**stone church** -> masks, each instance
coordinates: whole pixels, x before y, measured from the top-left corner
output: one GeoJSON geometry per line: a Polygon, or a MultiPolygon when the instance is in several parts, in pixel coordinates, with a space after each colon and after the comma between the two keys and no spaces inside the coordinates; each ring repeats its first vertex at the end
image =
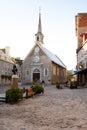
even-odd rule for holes
{"type": "Polygon", "coordinates": [[[54,54],[44,47],[44,43],[43,40],[44,36],[42,32],[41,18],[41,14],[39,13],[38,31],[35,35],[35,43],[31,50],[26,57],[23,62],[22,67],[22,82],[23,84],[27,84],[39,81],[41,82],[43,81],[47,84],[57,83],[58,82],[65,83],[66,81],[66,67],[62,61],[60,60],[58,56],[54,54]]]}

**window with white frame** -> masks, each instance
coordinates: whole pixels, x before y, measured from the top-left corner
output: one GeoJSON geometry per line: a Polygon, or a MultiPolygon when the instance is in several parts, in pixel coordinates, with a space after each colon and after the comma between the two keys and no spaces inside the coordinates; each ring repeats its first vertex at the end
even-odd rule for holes
{"type": "Polygon", "coordinates": [[[44,71],[44,76],[48,76],[49,75],[49,71],[48,68],[45,68],[44,71]]]}
{"type": "Polygon", "coordinates": [[[27,70],[25,70],[25,74],[26,78],[28,74],[29,76],[29,71],[27,70]]]}

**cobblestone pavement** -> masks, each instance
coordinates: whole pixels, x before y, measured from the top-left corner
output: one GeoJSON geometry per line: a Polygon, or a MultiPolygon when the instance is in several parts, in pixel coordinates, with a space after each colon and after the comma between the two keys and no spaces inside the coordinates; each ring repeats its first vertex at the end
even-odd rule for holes
{"type": "MultiPolygon", "coordinates": [[[[4,103],[0,105],[0,130],[87,130],[87,88],[71,89],[67,88],[61,89],[57,89],[55,85],[52,85],[44,87],[44,91],[45,90],[43,95],[35,95],[33,98],[25,99],[22,101],[14,105],[11,105],[4,103]]],[[[26,86],[24,87],[28,87],[30,86],[26,86]]],[[[1,87],[0,91],[2,89],[1,87]]]]}

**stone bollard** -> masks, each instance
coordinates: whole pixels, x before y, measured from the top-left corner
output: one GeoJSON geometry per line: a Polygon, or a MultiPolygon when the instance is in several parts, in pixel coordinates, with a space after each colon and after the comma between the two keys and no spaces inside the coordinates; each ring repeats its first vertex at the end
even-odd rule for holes
{"type": "Polygon", "coordinates": [[[18,87],[18,76],[16,75],[12,75],[12,86],[17,87],[18,87]]]}

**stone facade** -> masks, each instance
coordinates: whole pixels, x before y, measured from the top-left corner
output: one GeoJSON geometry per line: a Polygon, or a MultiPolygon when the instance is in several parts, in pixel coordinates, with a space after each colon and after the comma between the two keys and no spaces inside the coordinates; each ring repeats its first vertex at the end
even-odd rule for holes
{"type": "Polygon", "coordinates": [[[63,63],[59,58],[44,47],[44,44],[43,39],[44,35],[42,34],[41,19],[41,14],[39,14],[39,18],[38,31],[36,35],[35,33],[35,40],[36,38],[35,44],[27,56],[24,60],[22,66],[22,83],[25,84],[34,83],[32,82],[41,81],[39,82],[45,81],[46,84],[49,84],[58,82],[62,82],[62,83],[66,82],[67,78],[66,80],[66,67],[63,63]]]}
{"type": "Polygon", "coordinates": [[[6,85],[11,83],[11,82],[8,77],[12,75],[12,70],[13,64],[14,64],[9,55],[9,47],[7,47],[3,49],[0,49],[0,85],[6,85]],[[7,78],[6,79],[6,77],[7,77],[7,78]]]}
{"type": "Polygon", "coordinates": [[[49,82],[49,81],[51,78],[52,67],[50,59],[44,54],[40,48],[39,53],[39,59],[40,57],[39,62],[35,61],[34,56],[34,51],[36,47],[34,48],[33,49],[33,50],[29,56],[30,57],[28,57],[24,60],[23,67],[23,83],[32,83],[34,81],[38,80],[42,81],[43,80],[47,82],[49,82]],[[47,72],[45,75],[45,71],[47,70],[47,72]]]}
{"type": "Polygon", "coordinates": [[[55,82],[61,83],[65,83],[67,80],[67,76],[66,78],[67,73],[66,72],[66,68],[63,68],[63,67],[59,65],[54,63],[53,61],[52,63],[52,74],[51,72],[52,78],[52,83],[57,83],[55,82]]]}
{"type": "Polygon", "coordinates": [[[25,59],[23,63],[23,64],[22,68],[23,67],[22,71],[23,69],[23,73],[22,76],[23,74],[22,80],[23,78],[23,83],[26,84],[31,83],[36,81],[40,81],[40,82],[44,80],[46,84],[49,84],[58,82],[62,82],[62,83],[66,82],[66,68],[63,67],[53,62],[43,51],[38,44],[36,44],[33,49],[25,59]],[[39,48],[39,59],[38,62],[35,58],[34,52],[37,47],[39,48]]]}

